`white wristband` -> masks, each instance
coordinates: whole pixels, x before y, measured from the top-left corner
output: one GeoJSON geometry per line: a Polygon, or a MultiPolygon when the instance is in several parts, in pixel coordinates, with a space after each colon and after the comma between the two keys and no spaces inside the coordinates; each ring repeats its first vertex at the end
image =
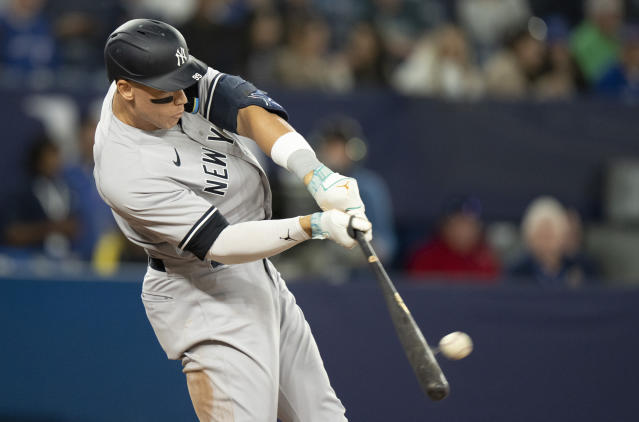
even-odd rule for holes
{"type": "Polygon", "coordinates": [[[315,157],[315,153],[304,137],[297,132],[291,131],[279,137],[275,142],[272,147],[270,155],[274,162],[281,166],[290,170],[288,167],[288,160],[293,153],[300,150],[309,150],[315,157]]]}

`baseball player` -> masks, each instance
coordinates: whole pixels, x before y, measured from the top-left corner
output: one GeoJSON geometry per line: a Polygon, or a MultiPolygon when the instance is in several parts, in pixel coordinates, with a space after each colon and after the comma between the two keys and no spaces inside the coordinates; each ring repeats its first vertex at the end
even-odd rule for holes
{"type": "Polygon", "coordinates": [[[287,112],[266,94],[240,78],[218,72],[189,54],[185,40],[175,28],[157,20],[137,19],[126,22],[110,35],[104,48],[107,73],[112,82],[104,100],[96,133],[94,174],[99,193],[112,210],[118,225],[130,240],[146,249],[150,263],[142,287],[142,299],[150,324],[169,359],[181,359],[194,409],[200,421],[323,421],[345,421],[344,408],[331,387],[313,337],[303,315],[281,277],[267,258],[311,238],[332,240],[351,249],[356,242],[347,233],[348,222],[371,238],[371,226],[366,218],[355,180],[334,173],[320,163],[306,141],[286,122],[287,112]],[[297,175],[313,195],[323,212],[287,219],[271,220],[271,194],[265,174],[245,145],[251,139],[277,163],[297,175]]]}

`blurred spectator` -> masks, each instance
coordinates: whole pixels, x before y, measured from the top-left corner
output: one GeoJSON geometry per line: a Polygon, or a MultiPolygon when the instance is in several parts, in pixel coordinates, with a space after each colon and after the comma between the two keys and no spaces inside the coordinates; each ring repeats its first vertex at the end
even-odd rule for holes
{"type": "Polygon", "coordinates": [[[100,197],[97,191],[93,177],[93,152],[94,138],[97,122],[89,113],[83,120],[80,129],[79,138],[79,148],[80,158],[77,164],[65,167],[64,177],[73,196],[80,199],[77,205],[77,214],[81,223],[81,229],[76,244],[76,248],[80,257],[90,261],[93,257],[95,248],[102,236],[116,229],[114,220],[110,209],[100,197]]]}
{"type": "Polygon", "coordinates": [[[191,18],[177,28],[189,42],[190,53],[210,66],[225,73],[238,74],[244,69],[248,54],[247,26],[249,19],[248,11],[238,10],[233,7],[237,2],[213,0],[198,0],[196,11],[191,18]]]}
{"type": "Polygon", "coordinates": [[[559,16],[572,27],[580,22],[583,17],[583,13],[582,0],[561,1],[553,0],[532,0],[530,3],[533,15],[541,17],[545,19],[551,16],[559,16]]]}
{"type": "Polygon", "coordinates": [[[639,26],[630,26],[624,29],[622,52],[620,60],[608,69],[603,75],[597,83],[595,88],[597,93],[601,95],[621,98],[630,103],[636,103],[639,99],[639,26]]]}
{"type": "Polygon", "coordinates": [[[352,88],[352,78],[347,64],[329,52],[330,32],[324,21],[316,17],[293,23],[290,29],[287,45],[283,49],[278,57],[277,70],[278,78],[281,83],[288,87],[299,89],[321,89],[331,91],[344,91],[352,88]]]}
{"type": "Polygon", "coordinates": [[[274,3],[278,5],[278,10],[282,17],[287,28],[294,25],[298,22],[307,20],[311,16],[318,14],[313,0],[275,0],[274,3]]]}
{"type": "Polygon", "coordinates": [[[63,1],[48,1],[44,10],[48,19],[51,23],[59,45],[60,59],[65,71],[74,71],[73,76],[77,84],[77,78],[84,76],[78,72],[89,72],[103,68],[103,45],[107,36],[119,23],[124,14],[124,9],[119,0],[103,0],[97,1],[75,0],[65,0],[63,1]]]}
{"type": "Polygon", "coordinates": [[[330,27],[332,35],[332,47],[336,49],[340,49],[347,44],[348,40],[351,35],[352,29],[360,23],[370,18],[370,10],[373,6],[370,1],[356,0],[341,1],[331,0],[312,0],[313,6],[316,10],[325,20],[330,27]]]}
{"type": "Polygon", "coordinates": [[[18,193],[12,198],[3,202],[11,205],[2,210],[4,217],[3,243],[11,247],[28,249],[37,252],[43,252],[51,257],[62,258],[71,256],[71,244],[79,232],[79,222],[76,216],[77,207],[70,189],[62,177],[62,163],[58,147],[47,138],[43,136],[35,142],[30,151],[28,165],[31,178],[28,191],[18,193]]]}
{"type": "MultiPolygon", "coordinates": [[[[126,1],[121,1],[122,5],[127,9],[127,15],[131,18],[151,18],[163,20],[175,26],[179,26],[191,18],[196,12],[198,0],[182,0],[178,1],[156,0],[130,0],[126,1]]],[[[228,0],[213,0],[222,5],[228,4],[228,0]]],[[[188,42],[193,42],[190,38],[188,42]]]]}
{"type": "Polygon", "coordinates": [[[260,10],[254,16],[250,25],[248,38],[249,48],[249,55],[246,66],[246,75],[247,79],[259,87],[266,87],[271,86],[276,82],[277,76],[277,57],[279,50],[279,45],[283,35],[283,25],[280,15],[271,10],[260,10]]]}
{"type": "Polygon", "coordinates": [[[595,84],[612,65],[617,61],[621,50],[619,35],[624,16],[624,5],[622,0],[584,0],[585,19],[574,31],[571,38],[571,48],[579,66],[589,83],[595,84]]]}
{"type": "Polygon", "coordinates": [[[566,210],[568,225],[568,229],[566,237],[566,254],[567,258],[583,271],[584,276],[591,278],[596,277],[600,275],[599,266],[591,256],[584,251],[584,242],[583,223],[579,212],[573,209],[566,210]]]}
{"type": "MultiPolygon", "coordinates": [[[[565,209],[556,199],[549,197],[540,197],[530,204],[524,215],[522,223],[522,235],[527,251],[507,270],[514,282],[523,283],[534,283],[550,286],[579,286],[594,276],[592,269],[581,261],[575,259],[574,250],[569,252],[571,224],[565,209]]],[[[573,243],[579,243],[576,236],[577,232],[573,232],[573,243]]]]}
{"type": "MultiPolygon", "coordinates": [[[[310,138],[316,149],[319,160],[334,171],[356,178],[361,196],[366,208],[366,214],[372,223],[374,232],[372,244],[381,260],[389,265],[392,261],[397,245],[391,198],[387,184],[377,173],[364,167],[361,162],[366,154],[366,148],[361,127],[357,121],[345,116],[332,116],[318,124],[318,129],[310,138]]],[[[278,265],[289,278],[323,276],[335,283],[346,282],[356,269],[366,265],[359,250],[348,251],[333,243],[321,242],[308,242],[284,253],[278,265]]],[[[282,201],[286,208],[283,212],[285,216],[314,212],[318,210],[315,202],[298,180],[287,172],[282,174],[281,182],[283,186],[279,195],[284,197],[282,201]]]]}
{"type": "Polygon", "coordinates": [[[18,81],[26,81],[39,87],[50,84],[54,76],[53,72],[58,64],[58,52],[56,42],[49,22],[42,11],[46,0],[11,0],[0,16],[0,63],[5,83],[14,84],[18,81]]]}
{"type": "Polygon", "coordinates": [[[525,25],[531,14],[528,0],[457,0],[456,4],[458,20],[464,31],[468,34],[481,62],[495,51],[501,47],[502,41],[506,35],[525,25]]]}
{"type": "Polygon", "coordinates": [[[422,38],[406,61],[399,66],[393,76],[394,85],[396,89],[406,95],[418,95],[435,96],[455,100],[474,99],[479,97],[483,90],[483,82],[481,72],[474,64],[474,58],[465,36],[461,29],[453,25],[446,25],[422,38]]]}
{"type": "Polygon", "coordinates": [[[547,26],[546,47],[547,45],[547,67],[537,81],[534,89],[535,97],[539,99],[569,99],[575,96],[578,92],[586,89],[586,82],[574,59],[570,50],[569,39],[569,30],[563,19],[557,16],[552,16],[546,20],[547,26]]]}
{"type": "Polygon", "coordinates": [[[348,39],[344,52],[345,60],[350,68],[355,86],[357,88],[386,87],[388,82],[387,55],[384,45],[378,32],[374,26],[368,23],[361,22],[353,27],[348,39]]]}
{"type": "Polygon", "coordinates": [[[331,169],[336,172],[353,177],[357,180],[361,197],[366,207],[366,214],[373,225],[375,233],[373,243],[380,258],[389,261],[393,257],[396,247],[396,238],[394,228],[392,205],[389,189],[384,179],[375,172],[364,167],[361,163],[366,154],[366,145],[363,139],[362,129],[357,121],[347,117],[341,116],[330,118],[323,123],[315,140],[319,159],[331,169]]]}
{"type": "Polygon", "coordinates": [[[407,269],[408,273],[414,276],[442,277],[451,281],[471,281],[482,284],[491,284],[495,282],[500,271],[500,266],[497,256],[485,240],[481,218],[481,205],[478,199],[474,197],[453,198],[444,208],[436,234],[427,242],[418,248],[409,258],[407,269]]]}
{"type": "Polygon", "coordinates": [[[446,9],[441,0],[374,0],[372,4],[371,17],[381,36],[393,66],[406,58],[412,50],[414,43],[425,30],[433,29],[447,21],[446,9]]]}
{"type": "Polygon", "coordinates": [[[540,40],[534,37],[526,27],[514,32],[509,38],[505,48],[498,52],[487,61],[484,68],[487,95],[492,97],[506,99],[522,99],[530,94],[536,79],[540,76],[544,62],[545,46],[540,40]]]}

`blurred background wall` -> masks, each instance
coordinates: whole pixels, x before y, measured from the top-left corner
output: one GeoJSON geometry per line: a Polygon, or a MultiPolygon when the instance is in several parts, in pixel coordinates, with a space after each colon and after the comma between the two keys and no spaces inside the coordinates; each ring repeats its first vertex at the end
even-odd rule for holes
{"type": "MultiPolygon", "coordinates": [[[[451,386],[451,395],[442,402],[432,403],[424,397],[394,333],[382,297],[368,278],[343,285],[295,284],[291,288],[311,325],[333,386],[346,407],[349,420],[358,421],[569,421],[635,421],[638,409],[634,394],[639,389],[636,327],[639,322],[637,290],[583,289],[579,291],[544,291],[521,288],[435,287],[411,286],[399,277],[400,291],[426,337],[434,341],[453,330],[462,328],[473,335],[476,350],[466,359],[454,362],[440,359],[451,386]]],[[[150,421],[195,421],[180,363],[166,360],[139,304],[139,288],[135,283],[5,280],[0,301],[0,321],[13,321],[2,326],[4,335],[0,356],[5,363],[0,390],[0,420],[21,422],[150,421]]]]}

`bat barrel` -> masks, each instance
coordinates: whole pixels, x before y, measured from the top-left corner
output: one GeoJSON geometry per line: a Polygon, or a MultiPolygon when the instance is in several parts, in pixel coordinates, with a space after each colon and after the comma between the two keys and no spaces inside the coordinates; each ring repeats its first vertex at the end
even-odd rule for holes
{"type": "Polygon", "coordinates": [[[449,385],[434,355],[422,333],[385,270],[368,241],[365,238],[363,233],[353,229],[349,223],[349,234],[355,238],[359,244],[375,274],[387,304],[388,309],[398,337],[410,364],[424,393],[433,401],[438,401],[447,397],[449,393],[449,385]]]}

